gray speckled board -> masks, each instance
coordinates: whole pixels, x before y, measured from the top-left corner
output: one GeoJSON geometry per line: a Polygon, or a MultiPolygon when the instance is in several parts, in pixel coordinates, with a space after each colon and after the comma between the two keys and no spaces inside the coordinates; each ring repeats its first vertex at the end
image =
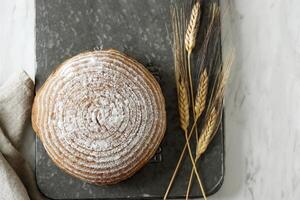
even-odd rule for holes
{"type": "MultiPolygon", "coordinates": [[[[170,21],[170,0],[50,0],[37,0],[36,5],[36,49],[38,69],[36,78],[37,88],[41,86],[53,69],[64,60],[84,51],[89,51],[101,48],[116,48],[141,62],[157,75],[166,99],[168,118],[168,125],[165,137],[162,143],[161,148],[156,157],[141,170],[131,178],[121,183],[111,186],[97,186],[88,184],[70,176],[56,167],[47,155],[40,141],[36,139],[36,176],[39,189],[47,197],[53,199],[96,199],[155,198],[160,199],[165,191],[184,143],[184,137],[178,125],[177,102],[172,59],[171,42],[167,32],[171,32],[170,21]]],[[[224,175],[224,142],[223,131],[220,127],[219,132],[201,160],[199,167],[206,192],[210,194],[216,192],[222,183],[224,175]]],[[[185,194],[189,173],[192,168],[187,156],[170,194],[171,198],[180,198],[185,194]]],[[[192,189],[191,196],[196,197],[201,195],[195,181],[192,189]]],[[[207,24],[207,17],[204,12],[202,22],[207,24]]]]}

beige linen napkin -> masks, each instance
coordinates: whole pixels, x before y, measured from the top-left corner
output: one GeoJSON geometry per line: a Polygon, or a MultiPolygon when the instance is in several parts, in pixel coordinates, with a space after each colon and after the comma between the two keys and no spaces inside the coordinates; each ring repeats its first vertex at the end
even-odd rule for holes
{"type": "Polygon", "coordinates": [[[0,200],[26,200],[31,199],[36,200],[41,199],[40,193],[38,191],[33,173],[29,166],[19,152],[20,144],[22,141],[23,131],[25,123],[29,119],[34,93],[34,83],[24,71],[21,71],[10,78],[5,84],[0,87],[0,186],[0,200]]]}

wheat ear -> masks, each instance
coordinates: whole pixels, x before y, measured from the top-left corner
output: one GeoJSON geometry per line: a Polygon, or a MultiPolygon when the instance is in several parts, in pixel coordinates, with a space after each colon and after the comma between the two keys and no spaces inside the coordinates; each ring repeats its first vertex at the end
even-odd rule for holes
{"type": "Polygon", "coordinates": [[[188,63],[188,69],[189,77],[190,91],[192,99],[192,103],[194,103],[193,94],[192,80],[191,73],[191,53],[195,46],[196,42],[197,33],[198,31],[200,18],[201,8],[199,1],[197,1],[194,5],[192,9],[188,26],[186,31],[184,44],[185,46],[185,48],[188,53],[188,59],[187,57],[188,63]]]}
{"type": "MultiPolygon", "coordinates": [[[[194,5],[193,7],[185,37],[185,47],[188,54],[187,58],[188,64],[188,74],[190,94],[190,99],[191,101],[193,114],[194,124],[197,124],[197,121],[195,112],[195,108],[193,84],[191,72],[191,55],[192,51],[195,46],[197,34],[199,26],[200,18],[200,14],[201,10],[199,1],[197,1],[194,5]]],[[[186,131],[185,136],[187,145],[190,157],[192,162],[193,168],[195,171],[196,176],[199,183],[200,188],[204,198],[206,200],[206,197],[204,189],[199,175],[197,169],[193,156],[191,151],[189,142],[189,138],[186,131]]],[[[197,126],[195,128],[196,138],[198,141],[198,133],[197,126]]]]}
{"type": "Polygon", "coordinates": [[[234,60],[234,50],[231,50],[229,57],[226,60],[221,70],[220,77],[221,75],[217,91],[215,97],[216,101],[217,100],[221,98],[225,95],[224,94],[225,87],[229,77],[232,64],[234,60]]]}
{"type": "Polygon", "coordinates": [[[210,113],[207,121],[205,127],[202,132],[197,145],[196,154],[196,159],[197,161],[200,157],[206,150],[210,142],[214,135],[216,126],[218,119],[218,112],[215,107],[214,107],[210,113]]]}
{"type": "Polygon", "coordinates": [[[208,89],[208,76],[207,71],[208,70],[204,69],[200,76],[199,84],[196,95],[195,100],[195,111],[196,119],[198,119],[201,115],[205,108],[206,101],[208,89]]]}
{"type": "MultiPolygon", "coordinates": [[[[203,112],[205,108],[207,99],[208,83],[208,77],[206,69],[205,69],[200,73],[199,82],[196,94],[194,109],[195,110],[195,114],[194,118],[196,118],[196,122],[203,112]]],[[[202,57],[202,61],[200,65],[200,69],[204,68],[204,65],[203,67],[205,57],[207,50],[208,43],[211,37],[211,34],[215,20],[216,17],[218,13],[217,5],[214,2],[211,7],[211,11],[210,11],[212,15],[208,29],[203,43],[202,49],[203,53],[202,57]]],[[[186,193],[186,199],[188,199],[193,177],[194,171],[198,169],[193,168],[190,176],[186,193]]],[[[206,200],[206,197],[204,193],[203,195],[206,200]]],[[[198,142],[198,137],[196,137],[197,139],[197,144],[198,142]]],[[[197,133],[197,128],[196,130],[196,135],[197,133]]],[[[195,161],[197,161],[196,158],[195,161]]]]}
{"type": "MultiPolygon", "coordinates": [[[[198,0],[194,5],[192,11],[188,27],[186,32],[185,39],[185,47],[188,54],[187,58],[188,64],[188,73],[190,94],[190,98],[192,105],[194,124],[197,124],[197,120],[195,110],[195,106],[193,84],[191,72],[191,55],[192,51],[195,46],[197,34],[199,26],[200,16],[200,4],[198,0]]],[[[190,149],[189,146],[189,140],[186,133],[186,140],[189,152],[195,173],[198,180],[201,191],[205,200],[207,199],[205,193],[200,177],[198,173],[197,168],[190,149]]],[[[198,132],[197,127],[196,125],[195,131],[196,135],[196,139],[198,140],[198,132]]]]}
{"type": "Polygon", "coordinates": [[[230,74],[231,65],[232,65],[234,58],[234,50],[232,50],[229,56],[226,60],[224,65],[219,67],[222,69],[218,72],[218,76],[216,80],[216,84],[213,92],[213,96],[210,101],[207,110],[208,108],[208,115],[206,120],[205,123],[204,129],[202,130],[200,138],[199,138],[196,150],[196,159],[197,161],[200,157],[206,150],[210,142],[214,136],[218,127],[219,123],[221,119],[222,109],[224,96],[224,92],[226,84],[230,74]]]}
{"type": "MultiPolygon", "coordinates": [[[[193,49],[195,46],[196,38],[199,24],[200,12],[200,3],[197,1],[194,5],[192,11],[188,27],[186,32],[185,39],[185,47],[188,53],[188,59],[187,57],[188,63],[188,74],[190,94],[190,98],[189,98],[192,105],[193,114],[194,122],[196,122],[194,106],[193,84],[192,82],[191,71],[191,53],[193,49]]],[[[195,167],[195,173],[202,193],[204,193],[204,191],[200,177],[197,171],[194,159],[192,153],[189,141],[189,135],[187,129],[183,129],[185,133],[186,142],[188,150],[189,155],[193,166],[194,169],[195,167]]],[[[196,129],[196,134],[198,140],[197,126],[196,129]]]]}
{"type": "MultiPolygon", "coordinates": [[[[187,57],[188,75],[189,85],[191,105],[192,107],[194,121],[195,121],[195,117],[194,102],[194,94],[192,77],[191,66],[191,54],[194,47],[195,47],[197,34],[200,22],[200,18],[201,8],[200,3],[198,0],[194,5],[192,9],[188,26],[186,31],[184,44],[187,52],[187,57]]],[[[198,133],[197,126],[195,130],[196,136],[197,141],[198,139],[198,133]]]]}
{"type": "MultiPolygon", "coordinates": [[[[189,118],[189,106],[190,100],[193,104],[194,98],[188,95],[193,95],[192,91],[191,78],[191,74],[189,74],[190,80],[189,78],[191,89],[189,93],[188,89],[188,85],[186,80],[188,79],[186,71],[184,48],[181,48],[183,43],[180,37],[181,29],[182,31],[182,26],[180,23],[182,19],[179,15],[178,11],[176,8],[171,11],[172,19],[174,20],[172,21],[174,36],[173,51],[174,55],[175,67],[176,82],[178,95],[178,104],[180,119],[180,125],[184,132],[186,140],[186,144],[185,147],[187,147],[191,161],[195,168],[195,163],[190,146],[189,141],[191,134],[188,134],[189,118]]],[[[201,190],[203,191],[203,189],[201,181],[197,171],[196,172],[196,176],[198,180],[201,190]]],[[[173,183],[174,177],[174,173],[171,180],[171,182],[169,185],[173,183]]],[[[200,5],[197,1],[198,7],[200,13],[200,5]]],[[[178,166],[181,164],[177,162],[176,173],[178,166]]],[[[165,196],[166,197],[169,190],[169,186],[165,196]]],[[[196,33],[194,29],[194,33],[196,38],[196,33]]],[[[190,61],[188,66],[190,70],[190,61]]],[[[194,112],[194,103],[193,106],[193,114],[194,112]]],[[[196,27],[193,28],[196,29],[198,28],[196,27]]],[[[182,151],[184,152],[186,148],[182,151]]],[[[181,158],[180,161],[181,162],[181,158]]]]}
{"type": "MultiPolygon", "coordinates": [[[[173,52],[175,71],[175,77],[177,89],[178,106],[180,121],[180,126],[185,132],[188,128],[189,122],[189,101],[188,90],[186,82],[182,77],[186,77],[185,60],[185,56],[184,43],[182,39],[182,35],[184,35],[183,27],[185,24],[184,11],[181,7],[179,10],[177,6],[171,6],[171,16],[172,20],[173,40],[173,52]]],[[[181,154],[176,166],[169,183],[167,188],[163,200],[167,199],[169,193],[176,176],[185,153],[187,146],[187,142],[181,154]]]]}
{"type": "Polygon", "coordinates": [[[187,51],[188,52],[192,52],[192,50],[195,46],[197,33],[198,31],[200,17],[201,11],[201,7],[199,1],[197,1],[194,5],[192,9],[192,10],[188,26],[185,37],[185,47],[187,51]]]}
{"type": "Polygon", "coordinates": [[[183,81],[180,81],[178,84],[178,105],[180,120],[180,125],[182,129],[186,132],[189,125],[189,107],[188,94],[186,86],[183,81]]]}

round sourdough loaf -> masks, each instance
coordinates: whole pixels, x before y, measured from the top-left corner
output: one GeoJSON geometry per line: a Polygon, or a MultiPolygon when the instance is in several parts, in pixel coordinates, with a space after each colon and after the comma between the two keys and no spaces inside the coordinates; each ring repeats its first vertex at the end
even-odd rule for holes
{"type": "Polygon", "coordinates": [[[49,77],[37,93],[34,102],[32,112],[32,121],[33,127],[48,154],[55,164],[69,174],[88,182],[100,185],[117,183],[131,176],[149,161],[157,149],[164,135],[166,127],[166,116],[164,99],[159,85],[153,76],[143,65],[121,53],[115,50],[105,50],[82,53],[62,63],[49,77]]]}

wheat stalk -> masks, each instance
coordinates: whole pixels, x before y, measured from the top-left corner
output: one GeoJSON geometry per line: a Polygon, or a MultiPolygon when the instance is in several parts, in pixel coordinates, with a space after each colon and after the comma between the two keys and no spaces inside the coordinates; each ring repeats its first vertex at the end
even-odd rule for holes
{"type": "MultiPolygon", "coordinates": [[[[184,155],[186,151],[187,145],[188,145],[187,142],[186,142],[184,147],[178,160],[177,164],[175,168],[172,176],[166,191],[163,199],[166,200],[172,185],[174,181],[176,175],[179,169],[181,163],[184,157],[184,155]]],[[[190,130],[189,137],[188,135],[188,140],[189,142],[190,138],[192,135],[191,133],[193,132],[195,127],[196,127],[196,125],[198,124],[194,123],[190,130]]]]}
{"type": "MultiPolygon", "coordinates": [[[[201,155],[198,155],[201,150],[198,143],[202,143],[203,138],[205,136],[204,132],[209,132],[209,126],[206,124],[202,131],[202,137],[197,138],[196,157],[197,158],[193,159],[190,146],[189,141],[194,129],[197,136],[197,118],[199,118],[203,112],[205,108],[208,90],[208,80],[209,78],[205,67],[200,74],[198,87],[196,93],[196,98],[194,102],[191,72],[191,54],[196,42],[196,38],[199,25],[200,13],[200,4],[198,0],[194,5],[192,11],[187,31],[186,30],[184,41],[181,38],[185,23],[184,12],[179,12],[177,7],[171,8],[173,35],[173,53],[174,57],[176,81],[178,100],[178,105],[180,121],[180,127],[184,130],[186,141],[186,143],[179,159],[164,197],[166,199],[181,163],[187,147],[193,166],[191,177],[195,171],[204,199],[206,199],[205,193],[195,164],[201,155]],[[190,121],[189,110],[190,102],[192,105],[194,121],[192,127],[188,135],[188,129],[190,121]],[[184,49],[187,51],[187,58],[184,50],[184,49]]],[[[220,119],[220,115],[218,108],[220,108],[216,102],[221,102],[224,92],[224,88],[222,82],[226,82],[226,74],[222,70],[223,75],[218,76],[216,83],[213,88],[216,92],[212,91],[210,100],[207,109],[207,113],[213,113],[218,111],[215,115],[218,116],[213,124],[208,122],[212,116],[206,118],[207,122],[205,123],[218,128],[218,119],[220,119]],[[212,104],[214,109],[210,109],[212,104]]],[[[217,13],[216,4],[213,4],[212,9],[212,15],[211,24],[207,33],[206,37],[210,36],[212,25],[214,18],[217,13]]],[[[215,129],[211,134],[210,140],[207,141],[207,145],[203,152],[203,154],[215,133],[215,129]]],[[[208,43],[208,39],[206,38],[205,44],[208,43]]],[[[190,188],[191,181],[190,179],[189,186],[190,188]]],[[[200,65],[200,66],[202,70],[202,65],[200,65]]]]}
{"type": "Polygon", "coordinates": [[[183,13],[178,13],[178,12],[177,8],[173,8],[176,10],[171,11],[172,16],[174,21],[172,25],[173,27],[174,32],[173,47],[174,61],[175,67],[175,75],[176,81],[178,102],[178,106],[180,121],[180,127],[185,131],[187,131],[189,124],[189,95],[186,74],[185,56],[183,48],[183,42],[180,36],[181,31],[182,32],[183,28],[181,23],[180,22],[184,20],[181,16],[183,16],[183,13]]]}
{"type": "MultiPolygon", "coordinates": [[[[210,21],[204,40],[203,44],[201,48],[201,61],[199,65],[200,70],[201,69],[198,86],[196,93],[195,103],[194,107],[195,113],[196,122],[205,109],[208,90],[208,79],[209,79],[206,68],[204,65],[205,62],[204,62],[207,51],[209,41],[212,35],[212,31],[215,23],[215,19],[218,17],[219,11],[218,7],[217,6],[214,2],[210,8],[211,17],[210,21]]],[[[186,199],[188,199],[191,186],[194,173],[195,169],[197,168],[193,168],[191,172],[191,173],[186,193],[186,199]]],[[[197,138],[197,144],[198,142],[198,136],[197,138]]],[[[204,198],[206,198],[205,195],[204,193],[204,198]]],[[[197,161],[196,158],[195,161],[197,161]]]]}
{"type": "MultiPolygon", "coordinates": [[[[192,105],[193,112],[194,122],[195,120],[194,101],[193,90],[191,74],[191,61],[190,57],[193,47],[194,49],[195,44],[198,27],[199,22],[200,10],[200,3],[198,2],[197,1],[192,10],[192,15],[191,13],[190,21],[186,35],[185,42],[185,46],[187,50],[188,48],[188,69],[189,77],[185,76],[187,74],[185,73],[179,73],[181,74],[177,76],[179,76],[183,79],[182,84],[179,84],[179,88],[177,89],[183,89],[186,95],[188,90],[186,89],[189,87],[181,87],[180,85],[184,86],[188,85],[185,80],[189,79],[190,93],[189,91],[190,96],[187,99],[188,95],[183,96],[178,98],[183,100],[186,102],[182,102],[182,103],[186,103],[185,105],[180,103],[179,101],[179,110],[181,118],[180,120],[181,122],[181,126],[184,131],[187,146],[189,155],[194,169],[195,168],[196,168],[195,162],[192,153],[189,141],[189,135],[187,130],[189,121],[189,117],[187,118],[189,114],[189,109],[188,111],[189,105],[189,98],[192,105]],[[188,119],[188,121],[185,120],[188,119]]],[[[203,194],[205,192],[204,191],[200,177],[196,169],[195,171],[197,179],[201,190],[203,194]]],[[[185,68],[180,72],[186,72],[185,68]]],[[[196,135],[198,135],[197,130],[197,126],[196,129],[196,135]]],[[[181,68],[183,65],[183,63],[181,63],[181,68]]],[[[180,40],[177,41],[180,42],[180,40]]],[[[180,95],[180,93],[177,94],[180,95]]],[[[183,59],[184,61],[184,56],[183,59]]]]}
{"type": "MultiPolygon", "coordinates": [[[[178,101],[178,105],[180,120],[180,126],[184,131],[186,142],[185,146],[182,152],[179,160],[177,164],[174,172],[172,176],[166,192],[163,199],[166,199],[171,187],[178,170],[179,166],[180,165],[187,146],[187,148],[194,168],[195,167],[195,163],[190,146],[189,141],[192,132],[196,125],[193,125],[190,133],[188,135],[189,117],[189,108],[190,98],[193,104],[193,97],[188,95],[192,95],[192,88],[189,93],[189,89],[187,79],[186,60],[186,55],[184,49],[183,41],[181,39],[182,28],[185,22],[183,13],[178,11],[178,8],[174,7],[171,7],[171,11],[173,34],[173,51],[175,68],[175,72],[177,91],[178,101]]],[[[198,180],[201,190],[204,191],[200,178],[196,170],[196,176],[198,180]]],[[[188,61],[189,68],[190,70],[190,62],[188,61]]],[[[189,79],[189,80],[191,84],[191,79],[189,79]]],[[[193,107],[194,110],[194,104],[193,107]]]]}
{"type": "MultiPolygon", "coordinates": [[[[175,6],[171,6],[171,12],[173,36],[173,52],[175,71],[175,78],[177,89],[178,106],[180,122],[180,126],[186,134],[189,124],[189,96],[187,83],[185,79],[186,75],[186,63],[184,45],[182,38],[183,28],[185,21],[183,9],[179,9],[175,6]]],[[[169,193],[178,171],[188,145],[187,146],[187,142],[184,148],[178,161],[166,191],[163,199],[166,200],[169,193]]]]}
{"type": "MultiPolygon", "coordinates": [[[[217,131],[222,118],[222,110],[224,95],[224,90],[228,79],[231,66],[233,62],[234,55],[234,51],[232,50],[229,57],[226,60],[224,65],[220,67],[220,71],[217,72],[217,77],[213,86],[212,96],[211,96],[208,107],[208,117],[206,118],[205,125],[201,133],[201,135],[198,141],[196,149],[196,154],[195,163],[206,150],[211,141],[215,135],[217,131]]],[[[188,197],[191,185],[194,172],[193,168],[190,177],[186,194],[186,197],[188,197]]]]}
{"type": "MultiPolygon", "coordinates": [[[[206,150],[209,144],[215,135],[221,122],[222,116],[222,109],[224,96],[224,92],[227,81],[229,77],[231,65],[232,65],[234,56],[234,52],[232,49],[230,56],[226,60],[224,65],[219,67],[220,70],[218,70],[216,79],[212,89],[211,96],[207,109],[207,113],[211,113],[210,114],[206,121],[200,137],[197,144],[195,163],[206,150]]],[[[192,182],[194,172],[193,168],[191,173],[186,194],[186,199],[188,199],[189,194],[192,182]]]]}
{"type": "Polygon", "coordinates": [[[201,7],[199,1],[197,1],[194,5],[192,9],[192,10],[188,26],[185,37],[185,47],[187,52],[192,52],[192,50],[195,46],[197,33],[198,31],[200,17],[201,11],[201,7]]]}
{"type": "Polygon", "coordinates": [[[189,141],[190,137],[188,137],[192,134],[188,134],[189,116],[189,107],[188,96],[185,82],[183,81],[179,81],[178,86],[178,103],[180,119],[180,123],[181,127],[184,131],[185,139],[186,139],[186,143],[188,150],[189,155],[193,166],[193,169],[195,169],[195,173],[201,190],[204,195],[204,199],[206,200],[205,192],[204,191],[200,177],[198,173],[194,159],[192,153],[189,141]]]}
{"type": "Polygon", "coordinates": [[[210,142],[214,136],[218,127],[218,121],[220,120],[222,111],[222,107],[224,96],[224,92],[226,84],[230,74],[230,69],[234,59],[234,51],[232,50],[229,56],[226,60],[224,65],[220,66],[220,70],[216,79],[216,83],[213,89],[214,90],[208,108],[208,116],[205,122],[205,125],[201,134],[200,138],[199,138],[196,150],[196,159],[197,161],[200,157],[206,150],[210,142]]]}
{"type": "Polygon", "coordinates": [[[201,115],[205,108],[206,100],[208,89],[208,76],[207,71],[208,70],[204,69],[200,76],[199,84],[196,95],[195,100],[195,111],[196,119],[198,119],[201,115]]]}
{"type": "MultiPolygon", "coordinates": [[[[185,37],[185,48],[188,54],[187,58],[188,64],[188,75],[190,94],[190,98],[192,106],[194,124],[197,124],[197,120],[195,110],[194,94],[192,77],[191,68],[191,54],[194,47],[195,47],[197,34],[199,26],[200,18],[200,14],[201,10],[200,9],[200,4],[198,0],[193,6],[188,26],[185,37]]],[[[188,137],[187,132],[185,133],[186,141],[190,157],[192,162],[193,168],[196,174],[197,179],[204,198],[206,200],[206,197],[204,189],[194,161],[189,142],[189,138],[188,137]]],[[[198,140],[198,132],[197,127],[196,125],[195,131],[196,135],[196,139],[198,140]]],[[[189,133],[192,134],[193,132],[189,133]]]]}
{"type": "MultiPolygon", "coordinates": [[[[191,74],[191,66],[190,62],[191,58],[190,59],[191,53],[192,51],[195,46],[198,29],[199,25],[201,10],[201,6],[199,2],[197,1],[194,5],[192,9],[192,10],[188,26],[186,31],[185,38],[185,46],[186,50],[188,53],[188,62],[189,80],[190,86],[191,100],[192,104],[195,104],[194,103],[193,90],[191,74]]],[[[194,118],[195,120],[195,114],[194,105],[193,105],[193,110],[194,118]]],[[[197,127],[196,130],[197,132],[197,127]]]]}
{"type": "MultiPolygon", "coordinates": [[[[215,106],[210,113],[208,118],[206,122],[205,121],[205,126],[198,141],[196,149],[196,155],[195,162],[197,162],[197,161],[200,157],[206,150],[211,140],[216,132],[218,123],[217,123],[219,118],[220,118],[216,108],[215,106]]],[[[190,176],[186,193],[186,200],[188,200],[190,190],[192,182],[192,180],[195,170],[195,168],[193,168],[191,172],[190,176]]]]}
{"type": "MultiPolygon", "coordinates": [[[[194,106],[194,94],[192,77],[191,66],[191,54],[194,47],[195,47],[197,34],[200,22],[200,18],[201,8],[200,3],[198,0],[194,5],[192,9],[188,26],[186,31],[184,44],[187,52],[187,58],[188,74],[190,98],[190,100],[192,104],[193,118],[195,122],[196,120],[194,106]]],[[[198,133],[197,126],[195,130],[197,141],[198,139],[198,133]]]]}

